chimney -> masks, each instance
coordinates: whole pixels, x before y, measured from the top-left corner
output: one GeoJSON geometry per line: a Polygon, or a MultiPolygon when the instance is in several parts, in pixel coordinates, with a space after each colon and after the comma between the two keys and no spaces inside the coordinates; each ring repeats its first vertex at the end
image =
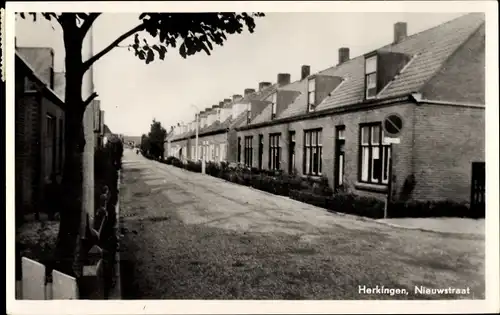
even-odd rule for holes
{"type": "Polygon", "coordinates": [[[255,89],[248,88],[244,90],[244,96],[246,96],[255,92],[255,89]]]}
{"type": "Polygon", "coordinates": [[[407,36],[407,24],[404,22],[398,22],[394,24],[394,44],[398,43],[404,40],[407,36]]]}
{"type": "Polygon", "coordinates": [[[259,85],[259,91],[261,91],[268,87],[272,85],[270,82],[260,82],[259,85]]]}
{"type": "Polygon", "coordinates": [[[236,94],[232,96],[233,101],[235,102],[241,99],[242,97],[241,95],[237,94],[236,94]]]}
{"type": "Polygon", "coordinates": [[[291,77],[289,73],[279,73],[277,77],[277,82],[279,86],[282,86],[290,84],[291,78],[291,77]]]}
{"type": "Polygon", "coordinates": [[[341,64],[349,60],[350,58],[350,52],[349,48],[345,47],[343,47],[339,49],[338,54],[338,64],[341,64]]]}
{"type": "Polygon", "coordinates": [[[301,80],[305,79],[306,78],[310,75],[310,66],[308,65],[302,65],[301,70],[301,80]]]}

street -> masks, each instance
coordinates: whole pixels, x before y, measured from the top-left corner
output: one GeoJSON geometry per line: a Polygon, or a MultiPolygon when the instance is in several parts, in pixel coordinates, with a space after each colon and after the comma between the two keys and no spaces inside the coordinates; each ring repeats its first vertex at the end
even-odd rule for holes
{"type": "Polygon", "coordinates": [[[123,237],[121,241],[122,278],[124,298],[142,299],[402,299],[484,298],[484,236],[449,234],[395,228],[367,219],[329,213],[323,209],[205,175],[194,173],[146,159],[127,148],[124,153],[122,180],[120,191],[120,211],[123,237]],[[414,295],[414,286],[470,288],[470,295],[414,295]],[[404,289],[410,294],[398,296],[365,294],[359,290],[359,286],[374,287],[378,285],[396,289],[404,289]]]}

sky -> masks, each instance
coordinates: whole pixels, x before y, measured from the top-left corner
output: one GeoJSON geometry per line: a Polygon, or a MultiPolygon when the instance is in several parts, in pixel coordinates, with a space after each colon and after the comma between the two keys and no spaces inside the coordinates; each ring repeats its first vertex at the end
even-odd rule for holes
{"type": "MultiPolygon", "coordinates": [[[[105,112],[105,122],[114,133],[137,136],[148,132],[153,119],[159,120],[165,128],[184,122],[192,121],[197,110],[202,110],[236,94],[242,94],[245,88],[257,88],[260,81],[276,82],[277,73],[290,73],[292,82],[300,78],[301,65],[310,65],[312,74],[337,64],[339,47],[350,47],[350,57],[353,58],[390,43],[393,39],[393,24],[406,21],[408,36],[435,26],[464,14],[464,13],[293,13],[274,12],[256,20],[256,27],[253,35],[246,31],[241,34],[229,35],[223,46],[216,46],[210,57],[202,52],[184,59],[175,50],[169,50],[165,60],[157,60],[147,65],[126,48],[116,48],[96,62],[93,69],[94,85],[101,101],[101,107],[105,112]]],[[[53,47],[55,51],[55,71],[64,71],[64,48],[60,28],[42,19],[36,21],[17,19],[16,24],[17,46],[53,47]]],[[[105,13],[96,20],[93,29],[93,43],[94,53],[99,52],[120,35],[139,24],[138,13],[105,13]]],[[[121,44],[126,45],[130,40],[121,44]]]]}

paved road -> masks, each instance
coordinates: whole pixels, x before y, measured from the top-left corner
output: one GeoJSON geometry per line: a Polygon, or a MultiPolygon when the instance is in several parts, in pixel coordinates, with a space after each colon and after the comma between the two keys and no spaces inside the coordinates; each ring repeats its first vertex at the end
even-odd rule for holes
{"type": "MultiPolygon", "coordinates": [[[[120,207],[123,238],[121,242],[124,289],[128,298],[144,298],[219,299],[234,298],[257,299],[288,299],[293,298],[326,299],[379,298],[378,296],[361,296],[357,289],[359,285],[398,287],[410,290],[417,285],[436,287],[470,287],[474,297],[484,296],[484,237],[435,233],[396,228],[373,220],[331,213],[323,209],[205,175],[194,173],[146,159],[132,151],[125,149],[123,161],[123,182],[120,191],[120,207]]],[[[470,296],[451,296],[448,298],[471,298],[470,296]]],[[[409,298],[422,298],[411,293],[409,298]]],[[[437,295],[423,298],[443,298],[437,295]]],[[[387,295],[380,298],[395,298],[387,295]]]]}
{"type": "Polygon", "coordinates": [[[350,216],[339,215],[330,213],[323,209],[299,202],[286,197],[278,196],[249,187],[235,184],[207,175],[191,172],[168,165],[149,160],[129,150],[125,150],[123,162],[125,171],[129,168],[141,169],[141,178],[151,187],[151,191],[156,192],[160,191],[170,202],[176,206],[176,212],[186,224],[202,224],[212,227],[248,232],[280,232],[295,235],[314,234],[321,234],[340,225],[344,228],[361,230],[388,229],[385,225],[372,221],[350,216]]]}

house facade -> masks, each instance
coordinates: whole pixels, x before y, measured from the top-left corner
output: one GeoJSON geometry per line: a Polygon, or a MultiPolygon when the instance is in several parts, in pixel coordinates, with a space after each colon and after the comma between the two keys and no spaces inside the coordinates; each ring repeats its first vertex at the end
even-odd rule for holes
{"type": "Polygon", "coordinates": [[[266,113],[266,120],[254,121],[238,128],[238,138],[252,145],[247,149],[253,157],[252,166],[267,169],[280,169],[286,172],[295,171],[300,175],[315,177],[326,176],[333,189],[344,189],[358,194],[384,198],[391,188],[391,196],[398,200],[432,200],[447,199],[457,201],[468,201],[471,193],[471,171],[473,163],[484,162],[485,119],[484,114],[484,16],[480,14],[469,14],[432,29],[407,37],[405,23],[394,24],[394,43],[350,60],[348,48],[339,49],[339,61],[336,66],[303,79],[301,94],[285,110],[274,117],[266,113]],[[394,113],[403,120],[397,144],[391,144],[383,125],[385,118],[394,113]]]}
{"type": "MultiPolygon", "coordinates": [[[[37,69],[33,67],[20,52],[16,50],[15,63],[15,143],[16,201],[16,213],[22,214],[39,210],[43,198],[43,189],[46,183],[52,176],[63,172],[65,153],[64,143],[65,111],[64,103],[55,93],[51,74],[53,70],[53,55],[49,49],[42,49],[44,58],[38,58],[37,69]]],[[[29,49],[33,56],[39,56],[33,53],[34,49],[29,49]]]]}
{"type": "MultiPolygon", "coordinates": [[[[232,111],[231,122],[224,132],[224,137],[216,138],[215,133],[205,138],[202,128],[199,134],[199,144],[227,141],[227,161],[240,162],[252,168],[277,170],[313,178],[326,177],[334,191],[346,191],[382,199],[390,195],[394,200],[409,201],[451,200],[465,203],[471,199],[472,165],[485,162],[485,72],[485,37],[484,14],[472,13],[408,37],[406,23],[400,21],[394,25],[392,43],[351,59],[349,48],[343,47],[338,50],[338,63],[330,68],[311,74],[309,65],[302,66],[300,79],[291,83],[288,74],[278,74],[277,83],[244,96],[240,101],[232,101],[229,105],[232,111]],[[394,126],[385,119],[391,115],[401,122],[394,126]],[[253,103],[248,96],[260,94],[253,103]]],[[[194,134],[187,132],[172,138],[172,146],[181,145],[188,153],[194,134]]]]}

